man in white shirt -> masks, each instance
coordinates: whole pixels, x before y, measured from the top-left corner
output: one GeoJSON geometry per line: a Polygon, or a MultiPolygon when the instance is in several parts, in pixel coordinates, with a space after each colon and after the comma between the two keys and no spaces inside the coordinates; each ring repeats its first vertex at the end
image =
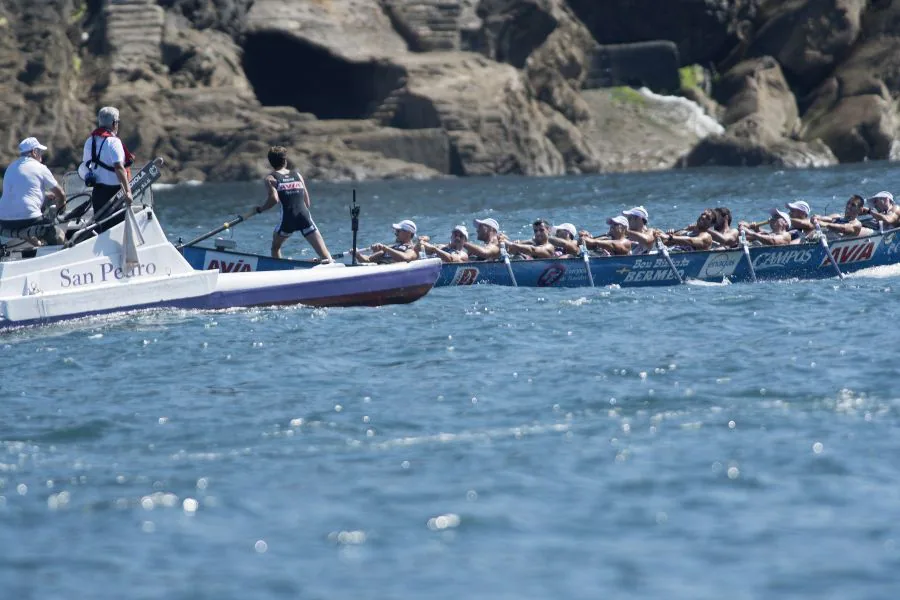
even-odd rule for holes
{"type": "MultiPolygon", "coordinates": [[[[43,218],[44,193],[53,199],[59,209],[64,208],[66,200],[65,194],[48,168],[42,163],[43,152],[48,149],[32,136],[22,141],[18,147],[20,156],[6,170],[3,181],[3,192],[0,198],[0,228],[11,231],[37,226],[47,226],[42,236],[47,243],[61,243],[58,232],[50,220],[43,218]]],[[[29,241],[38,245],[37,241],[29,236],[29,241]]]]}
{"type": "MultiPolygon", "coordinates": [[[[126,204],[130,205],[133,200],[126,168],[132,164],[134,157],[127,149],[118,136],[120,111],[114,107],[102,107],[98,113],[98,128],[94,130],[85,142],[83,150],[83,162],[78,171],[87,182],[93,186],[91,200],[95,219],[103,219],[110,216],[118,207],[106,208],[108,203],[119,190],[124,190],[126,204]],[[90,175],[95,179],[90,182],[90,175]]],[[[118,218],[107,222],[98,229],[98,233],[123,220],[118,218]]]]}

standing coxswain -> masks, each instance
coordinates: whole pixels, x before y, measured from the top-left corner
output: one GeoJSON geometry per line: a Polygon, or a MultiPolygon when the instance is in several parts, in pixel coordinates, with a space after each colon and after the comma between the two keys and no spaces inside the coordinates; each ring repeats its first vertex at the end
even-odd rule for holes
{"type": "Polygon", "coordinates": [[[265,203],[256,207],[255,212],[260,213],[280,204],[282,210],[281,221],[272,234],[271,257],[282,258],[281,249],[284,243],[294,232],[299,231],[311,245],[323,262],[332,262],[332,257],[318,229],[312,219],[310,212],[311,200],[304,180],[299,171],[288,169],[287,148],[280,146],[273,146],[267,153],[268,162],[274,170],[264,179],[267,195],[265,203]]]}

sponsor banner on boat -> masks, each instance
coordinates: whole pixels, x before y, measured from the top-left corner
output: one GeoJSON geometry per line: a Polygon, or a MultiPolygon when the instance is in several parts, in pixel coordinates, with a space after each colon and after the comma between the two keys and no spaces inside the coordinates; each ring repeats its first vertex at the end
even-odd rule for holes
{"type": "Polygon", "coordinates": [[[560,287],[581,286],[589,284],[586,269],[583,262],[575,262],[574,260],[569,264],[558,262],[554,263],[545,268],[538,276],[537,283],[537,287],[560,287]]]}
{"type": "Polygon", "coordinates": [[[479,274],[479,268],[467,266],[457,269],[450,284],[451,285],[465,286],[466,285],[473,285],[478,282],[479,274]]]}
{"type": "Polygon", "coordinates": [[[712,252],[702,266],[698,274],[698,278],[703,279],[711,278],[716,279],[729,277],[734,274],[735,269],[743,258],[742,252],[738,251],[712,252]]]}
{"type": "Polygon", "coordinates": [[[755,257],[753,261],[754,267],[758,272],[763,271],[785,269],[793,270],[804,266],[808,266],[813,259],[813,257],[818,255],[818,251],[814,253],[812,249],[796,249],[786,250],[782,247],[761,254],[755,257]]]}
{"type": "Polygon", "coordinates": [[[231,254],[213,251],[207,251],[205,255],[203,268],[207,270],[218,270],[223,273],[232,273],[257,271],[258,258],[254,256],[247,256],[237,257],[231,254]]]}
{"type": "MultiPolygon", "coordinates": [[[[838,264],[848,264],[867,261],[871,259],[880,243],[882,238],[879,237],[874,239],[868,239],[864,238],[845,242],[833,242],[831,246],[832,255],[838,264]]],[[[819,267],[830,264],[830,260],[826,256],[819,267]]]]}
{"type": "MultiPolygon", "coordinates": [[[[632,283],[666,281],[678,279],[670,266],[668,261],[663,257],[657,258],[642,258],[635,260],[622,281],[622,283],[632,283]]],[[[689,266],[691,262],[687,257],[682,257],[672,256],[672,263],[682,277],[684,277],[685,267],[689,266]]]]}

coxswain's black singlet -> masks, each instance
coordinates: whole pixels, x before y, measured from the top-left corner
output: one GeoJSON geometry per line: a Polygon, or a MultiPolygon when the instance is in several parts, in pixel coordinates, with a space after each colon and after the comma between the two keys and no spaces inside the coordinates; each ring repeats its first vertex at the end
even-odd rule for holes
{"type": "Polygon", "coordinates": [[[276,180],[276,189],[282,210],[282,219],[276,231],[281,237],[288,237],[296,231],[300,231],[302,235],[307,236],[317,230],[305,202],[305,183],[299,172],[295,171],[284,174],[275,171],[270,175],[276,180]]]}

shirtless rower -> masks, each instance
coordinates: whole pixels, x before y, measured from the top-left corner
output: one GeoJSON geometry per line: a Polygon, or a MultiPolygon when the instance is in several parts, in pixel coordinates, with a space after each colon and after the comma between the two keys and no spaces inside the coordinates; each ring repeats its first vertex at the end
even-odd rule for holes
{"type": "Polygon", "coordinates": [[[495,219],[491,218],[481,219],[476,219],[473,221],[476,228],[477,239],[483,243],[483,246],[466,241],[463,247],[468,253],[471,260],[495,260],[500,258],[501,251],[499,241],[499,224],[495,219]]]}
{"type": "Polygon", "coordinates": [[[357,259],[362,262],[369,263],[387,264],[401,262],[410,262],[418,257],[412,241],[417,231],[416,224],[410,220],[402,220],[401,222],[392,225],[396,240],[392,246],[380,243],[376,243],[371,246],[372,254],[365,257],[357,250],[357,259]]]}
{"type": "Polygon", "coordinates": [[[625,236],[634,243],[631,254],[648,254],[654,247],[656,236],[656,231],[648,227],[649,217],[648,211],[642,206],[637,206],[621,212],[623,216],[627,217],[628,221],[628,229],[625,236]]]}
{"type": "Polygon", "coordinates": [[[536,259],[553,258],[555,255],[555,247],[549,242],[550,226],[544,219],[538,219],[532,224],[534,236],[531,240],[521,241],[509,241],[504,234],[499,237],[501,242],[506,242],[510,254],[518,254],[530,259],[536,259]]]}
{"type": "Polygon", "coordinates": [[[894,203],[893,195],[889,192],[883,191],[868,199],[872,209],[870,212],[871,216],[878,222],[883,223],[884,228],[888,229],[900,226],[900,206],[894,203]]]}
{"type": "Polygon", "coordinates": [[[556,257],[573,256],[577,256],[581,253],[578,241],[578,233],[574,224],[568,223],[563,223],[553,228],[549,241],[554,247],[554,254],[556,257]]]}
{"type": "Polygon", "coordinates": [[[777,208],[771,210],[769,221],[768,221],[771,232],[763,232],[751,229],[750,224],[742,221],[739,225],[739,230],[743,229],[746,235],[747,241],[757,241],[763,245],[776,246],[787,245],[792,244],[791,235],[788,231],[790,220],[789,214],[777,208]]]}
{"type": "Polygon", "coordinates": [[[664,233],[660,232],[659,236],[661,240],[666,246],[675,247],[684,251],[703,251],[708,250],[712,247],[713,239],[709,232],[716,218],[713,209],[706,209],[701,214],[692,228],[694,230],[685,235],[676,235],[672,232],[664,233]]]}
{"type": "Polygon", "coordinates": [[[468,254],[465,248],[465,243],[468,242],[468,231],[464,225],[457,225],[452,229],[450,243],[442,247],[436,246],[430,243],[430,239],[426,236],[420,236],[418,248],[432,256],[436,256],[446,263],[465,262],[469,260],[468,254]]]}
{"type": "Polygon", "coordinates": [[[717,245],[724,248],[736,248],[739,244],[739,233],[737,229],[732,226],[732,215],[730,210],[726,207],[717,207],[713,209],[716,219],[715,224],[708,231],[714,242],[714,247],[717,245]]]}
{"type": "Polygon", "coordinates": [[[610,226],[608,236],[592,238],[589,232],[585,231],[580,232],[580,235],[588,249],[595,251],[604,255],[628,255],[632,253],[633,244],[627,237],[627,233],[629,225],[629,219],[624,216],[620,215],[607,219],[607,224],[610,226]]]}

